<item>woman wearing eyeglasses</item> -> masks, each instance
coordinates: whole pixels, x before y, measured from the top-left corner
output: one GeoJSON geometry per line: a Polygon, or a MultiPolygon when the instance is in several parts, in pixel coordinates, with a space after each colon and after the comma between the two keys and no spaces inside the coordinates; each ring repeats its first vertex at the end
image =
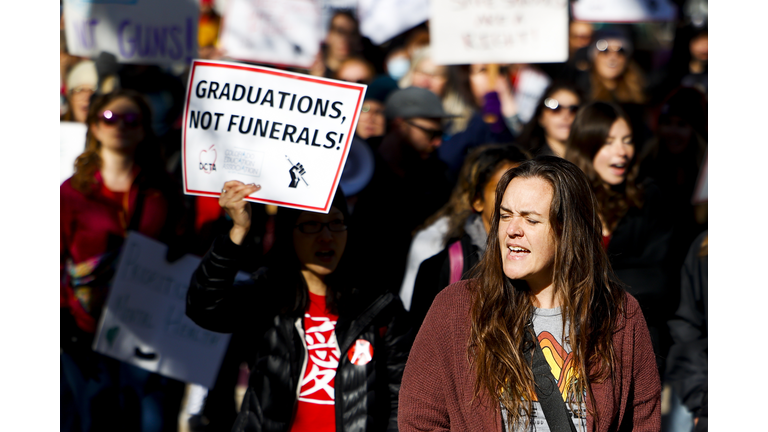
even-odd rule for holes
{"type": "Polygon", "coordinates": [[[546,154],[564,157],[566,144],[575,115],[579,108],[581,101],[581,96],[578,88],[571,84],[563,82],[559,82],[551,85],[547,88],[538,103],[532,119],[526,125],[517,142],[529,150],[533,156],[546,154]]]}
{"type": "Polygon", "coordinates": [[[91,104],[86,121],[87,131],[85,151],[75,160],[75,174],[60,186],[60,262],[61,376],[62,398],[61,431],[73,430],[79,423],[81,430],[113,430],[118,424],[127,430],[158,431],[176,428],[179,401],[184,387],[181,383],[96,353],[91,348],[96,329],[115,271],[116,261],[127,231],[132,230],[169,244],[179,234],[182,206],[181,196],[176,186],[163,169],[150,123],[151,119],[149,106],[141,95],[128,89],[97,97],[91,104]]]}
{"type": "Polygon", "coordinates": [[[250,230],[250,204],[243,199],[259,191],[261,186],[231,181],[225,182],[219,202],[234,222],[230,234],[217,239],[193,275],[187,298],[187,316],[206,329],[227,333],[238,332],[251,342],[250,383],[232,431],[334,431],[339,430],[396,431],[399,385],[412,338],[400,299],[390,293],[380,293],[371,288],[371,275],[357,275],[353,251],[348,250],[348,211],[342,192],[338,190],[328,214],[281,208],[277,214],[274,246],[265,259],[264,266],[254,273],[248,283],[233,283],[239,263],[249,259],[249,251],[244,240],[250,230]]]}
{"type": "Polygon", "coordinates": [[[648,325],[659,369],[663,373],[664,363],[662,359],[671,341],[665,324],[670,314],[674,312],[674,302],[667,296],[678,289],[674,284],[674,272],[669,264],[669,251],[672,232],[671,219],[662,205],[660,191],[653,182],[636,183],[638,168],[635,162],[635,148],[632,129],[626,114],[616,105],[603,102],[593,102],[582,108],[574,120],[566,151],[565,158],[579,166],[589,179],[598,204],[599,215],[602,226],[603,245],[607,252],[614,270],[627,289],[639,302],[648,325]]]}

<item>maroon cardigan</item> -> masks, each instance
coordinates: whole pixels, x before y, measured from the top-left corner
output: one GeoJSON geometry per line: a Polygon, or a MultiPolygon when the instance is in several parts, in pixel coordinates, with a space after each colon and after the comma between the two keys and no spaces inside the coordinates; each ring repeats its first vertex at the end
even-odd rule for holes
{"type": "MultiPolygon", "coordinates": [[[[398,422],[400,431],[502,431],[499,401],[492,400],[487,394],[472,402],[475,374],[469,363],[467,347],[470,334],[470,321],[469,316],[472,300],[469,281],[461,281],[446,288],[436,297],[416,338],[404,372],[399,398],[398,422]]],[[[637,302],[631,295],[627,294],[627,317],[617,324],[613,340],[616,356],[622,360],[617,372],[621,382],[609,380],[592,386],[599,417],[599,424],[595,427],[593,417],[588,415],[588,431],[659,431],[661,426],[660,382],[647,327],[637,302]]]]}

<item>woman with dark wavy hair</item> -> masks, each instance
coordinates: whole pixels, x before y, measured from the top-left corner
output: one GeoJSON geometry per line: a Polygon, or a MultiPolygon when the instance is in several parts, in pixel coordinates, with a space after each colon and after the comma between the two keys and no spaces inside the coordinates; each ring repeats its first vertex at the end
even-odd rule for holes
{"type": "Polygon", "coordinates": [[[598,215],[601,221],[603,245],[620,280],[627,286],[627,290],[638,299],[648,324],[660,372],[664,371],[664,356],[671,343],[671,338],[665,324],[674,312],[675,299],[670,297],[670,293],[678,292],[675,275],[680,267],[672,264],[669,252],[672,235],[671,219],[665,212],[659,188],[651,181],[636,183],[638,166],[635,162],[635,149],[631,125],[625,113],[616,105],[603,102],[594,102],[585,106],[578,112],[571,129],[566,151],[565,158],[578,166],[586,174],[598,204],[598,215]]]}
{"type": "Polygon", "coordinates": [[[595,198],[585,175],[573,163],[551,156],[542,156],[506,172],[498,184],[493,221],[485,253],[472,279],[451,285],[437,296],[415,341],[404,374],[400,395],[399,430],[464,430],[527,431],[554,423],[541,408],[532,363],[537,342],[551,371],[552,390],[560,397],[576,430],[613,431],[660,431],[660,385],[646,324],[635,299],[624,291],[614,275],[601,242],[601,225],[595,198]]]}
{"type": "Polygon", "coordinates": [[[165,243],[173,243],[181,232],[183,207],[180,191],[163,169],[151,125],[150,107],[140,94],[129,90],[121,90],[98,97],[91,103],[86,121],[87,131],[85,151],[76,159],[74,175],[60,186],[60,262],[61,378],[62,398],[61,430],[131,430],[152,431],[175,430],[183,383],[99,354],[91,349],[97,325],[112,282],[120,250],[129,229],[165,243]],[[70,394],[71,404],[66,403],[70,394]]]}
{"type": "Polygon", "coordinates": [[[581,92],[575,85],[565,82],[556,82],[547,88],[537,104],[533,117],[526,125],[517,141],[532,153],[533,157],[545,154],[563,157],[571,127],[582,100],[581,92]]]}

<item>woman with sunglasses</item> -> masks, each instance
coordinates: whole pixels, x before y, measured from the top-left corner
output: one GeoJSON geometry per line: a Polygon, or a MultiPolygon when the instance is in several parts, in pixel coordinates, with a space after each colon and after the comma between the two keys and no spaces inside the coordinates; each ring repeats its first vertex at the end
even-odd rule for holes
{"type": "Polygon", "coordinates": [[[199,325],[213,331],[238,334],[251,341],[249,365],[251,370],[249,385],[232,431],[334,431],[339,430],[396,431],[399,385],[412,338],[401,302],[394,294],[374,291],[369,276],[357,274],[354,251],[348,250],[348,211],[343,193],[338,189],[328,214],[281,208],[276,217],[274,245],[248,283],[234,283],[235,276],[241,263],[250,259],[249,242],[243,242],[250,230],[251,205],[243,199],[259,191],[260,186],[230,180],[224,184],[219,202],[234,222],[228,235],[217,238],[193,275],[187,297],[187,315],[199,325]]]}
{"type": "Polygon", "coordinates": [[[548,86],[538,103],[532,119],[526,125],[517,141],[535,156],[544,154],[564,157],[566,144],[575,115],[579,108],[582,99],[578,88],[570,83],[558,82],[548,86]]]}
{"type": "Polygon", "coordinates": [[[671,341],[665,323],[674,311],[674,300],[668,297],[673,292],[677,292],[675,272],[671,270],[669,250],[672,233],[671,217],[667,214],[662,204],[660,191],[652,181],[637,183],[638,166],[635,162],[635,149],[632,130],[626,114],[616,105],[603,102],[593,102],[582,108],[574,120],[566,151],[565,158],[574,163],[587,175],[597,201],[602,229],[603,245],[607,252],[614,270],[629,292],[637,298],[647,321],[660,372],[664,369],[663,359],[671,341]]]}
{"type": "Polygon", "coordinates": [[[180,231],[183,206],[178,188],[163,169],[151,125],[150,108],[142,96],[130,90],[122,90],[97,97],[91,104],[86,121],[87,130],[85,151],[75,160],[75,174],[60,186],[60,285],[62,417],[61,430],[84,430],[112,430],[119,425],[129,430],[154,431],[175,430],[183,384],[91,351],[94,335],[115,271],[116,260],[127,232],[132,230],[165,243],[172,243],[180,231]],[[70,406],[65,403],[70,394],[70,406]]]}
{"type": "Polygon", "coordinates": [[[618,29],[596,31],[593,36],[593,42],[588,49],[589,67],[588,73],[580,77],[580,85],[588,99],[612,102],[622,104],[642,104],[646,102],[645,85],[644,78],[640,69],[631,59],[633,47],[629,37],[622,31],[618,29]]]}

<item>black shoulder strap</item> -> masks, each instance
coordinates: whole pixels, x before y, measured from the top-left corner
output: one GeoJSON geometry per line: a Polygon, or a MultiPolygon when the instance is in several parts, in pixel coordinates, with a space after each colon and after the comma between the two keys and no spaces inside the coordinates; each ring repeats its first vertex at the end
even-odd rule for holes
{"type": "Polygon", "coordinates": [[[526,339],[533,344],[533,352],[532,369],[535,379],[535,387],[538,401],[539,401],[550,431],[555,432],[576,432],[576,429],[570,417],[566,406],[558,390],[557,383],[545,358],[542,350],[535,336],[532,323],[529,323],[526,333],[526,339]]]}

